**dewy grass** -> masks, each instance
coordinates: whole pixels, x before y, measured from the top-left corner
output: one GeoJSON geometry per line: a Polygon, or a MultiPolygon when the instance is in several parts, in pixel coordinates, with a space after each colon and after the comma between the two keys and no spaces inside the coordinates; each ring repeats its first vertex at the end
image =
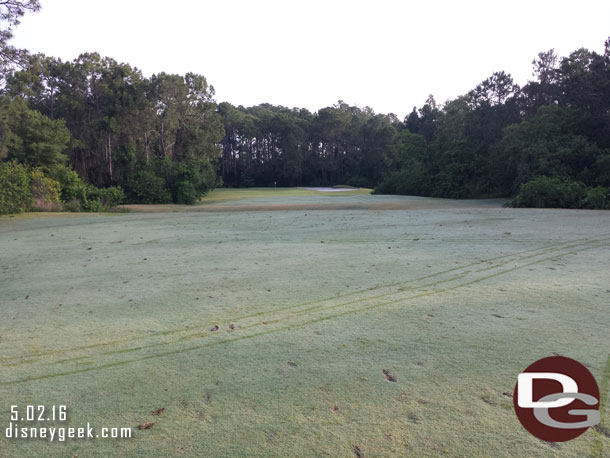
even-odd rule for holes
{"type": "Polygon", "coordinates": [[[522,428],[512,410],[511,395],[518,373],[538,358],[558,353],[586,363],[606,392],[610,342],[609,213],[592,211],[509,209],[496,203],[471,201],[460,207],[434,202],[434,209],[385,210],[375,204],[400,200],[385,196],[353,195],[354,191],[321,196],[313,190],[219,190],[206,205],[254,205],[253,211],[228,212],[135,213],[99,216],[86,214],[0,219],[0,456],[354,456],[355,446],[363,456],[610,456],[610,439],[607,435],[608,403],[604,402],[603,426],[563,445],[540,442],[522,428]],[[72,440],[64,444],[3,438],[11,405],[68,405],[68,425],[133,426],[132,440],[72,440]],[[365,198],[372,210],[255,211],[259,205],[301,201],[348,202],[365,198]],[[142,431],[134,427],[151,422],[155,425],[142,431]]]}

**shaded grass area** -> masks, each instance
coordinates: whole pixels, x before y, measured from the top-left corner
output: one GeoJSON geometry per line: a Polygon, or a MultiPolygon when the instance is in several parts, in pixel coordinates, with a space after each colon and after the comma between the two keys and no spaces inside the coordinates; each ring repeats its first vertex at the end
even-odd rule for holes
{"type": "Polygon", "coordinates": [[[63,445],[38,440],[0,440],[0,456],[62,456],[99,454],[121,456],[356,456],[356,450],[363,456],[567,456],[608,455],[610,440],[601,428],[563,445],[540,442],[523,430],[513,413],[511,395],[517,374],[536,359],[558,352],[586,363],[600,383],[609,357],[609,217],[603,212],[586,211],[502,209],[471,203],[469,208],[399,211],[260,211],[216,213],[139,214],[0,219],[0,431],[5,432],[11,404],[68,404],[70,425],[132,426],[155,423],[150,429],[135,430],[132,440],[69,441],[63,445]]]}

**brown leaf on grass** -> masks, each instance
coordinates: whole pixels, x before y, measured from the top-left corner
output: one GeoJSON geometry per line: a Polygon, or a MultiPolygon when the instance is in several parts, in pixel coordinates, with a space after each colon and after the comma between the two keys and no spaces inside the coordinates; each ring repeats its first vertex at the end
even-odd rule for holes
{"type": "Polygon", "coordinates": [[[493,313],[495,314],[492,314],[491,316],[499,318],[504,318],[504,316],[497,314],[493,313]]]}
{"type": "Polygon", "coordinates": [[[356,457],[357,458],[363,458],[364,456],[363,452],[359,446],[358,445],[354,445],[352,449],[354,454],[356,457]]]}
{"type": "Polygon", "coordinates": [[[211,332],[215,332],[215,331],[219,330],[219,326],[217,325],[216,325],[210,329],[211,332]]]}
{"type": "Polygon", "coordinates": [[[161,414],[164,413],[165,409],[166,408],[160,408],[151,412],[151,415],[155,415],[156,416],[161,414]]]}
{"type": "Polygon", "coordinates": [[[332,410],[335,412],[339,410],[339,407],[337,405],[333,405],[332,410]]]}
{"type": "Polygon", "coordinates": [[[136,427],[140,430],[147,430],[152,428],[155,424],[154,422],[147,422],[143,424],[140,424],[136,427]]]}
{"type": "Polygon", "coordinates": [[[509,392],[503,392],[502,394],[505,396],[512,398],[513,396],[513,394],[509,392]]]}
{"type": "Polygon", "coordinates": [[[230,324],[229,327],[230,330],[234,330],[235,329],[235,325],[234,324],[230,324]]]}
{"type": "Polygon", "coordinates": [[[28,294],[25,298],[26,300],[29,299],[29,295],[28,294]]]}
{"type": "Polygon", "coordinates": [[[397,382],[397,380],[395,376],[391,374],[388,370],[385,369],[381,371],[385,376],[388,381],[393,382],[397,382]]]}
{"type": "Polygon", "coordinates": [[[287,364],[292,367],[296,367],[297,365],[296,363],[292,361],[288,361],[288,363],[287,364]]]}

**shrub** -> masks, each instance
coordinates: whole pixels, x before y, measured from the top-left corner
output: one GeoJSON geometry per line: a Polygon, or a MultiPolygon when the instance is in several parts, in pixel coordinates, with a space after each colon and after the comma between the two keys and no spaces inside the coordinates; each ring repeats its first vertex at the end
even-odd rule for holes
{"type": "Polygon", "coordinates": [[[88,185],[82,180],[74,170],[73,170],[65,165],[54,167],[53,173],[51,177],[59,182],[61,186],[61,200],[64,202],[72,202],[74,201],[79,202],[86,198],[88,185]]]}
{"type": "Polygon", "coordinates": [[[71,201],[64,202],[63,205],[63,210],[67,212],[77,212],[81,211],[81,207],[80,202],[79,200],[69,200],[71,201]]]}
{"type": "Polygon", "coordinates": [[[174,202],[178,204],[193,204],[200,196],[199,191],[198,193],[193,184],[189,181],[184,180],[176,183],[174,187],[173,193],[174,197],[174,202]]]}
{"type": "Polygon", "coordinates": [[[92,198],[94,199],[85,198],[79,202],[79,207],[77,211],[92,212],[100,212],[105,210],[105,207],[99,199],[92,198]]]}
{"type": "Polygon", "coordinates": [[[47,177],[43,173],[41,169],[35,169],[30,172],[30,187],[32,198],[32,210],[39,211],[57,211],[61,210],[60,196],[61,184],[57,181],[47,177]]]}
{"type": "Polygon", "coordinates": [[[546,208],[582,208],[584,203],[587,190],[584,184],[569,179],[551,178],[543,176],[539,176],[521,185],[518,193],[512,201],[512,206],[517,207],[546,208]]]}
{"type": "Polygon", "coordinates": [[[128,178],[126,186],[127,196],[129,201],[137,203],[150,204],[158,204],[171,203],[172,197],[169,191],[166,187],[166,183],[164,179],[156,175],[152,172],[148,170],[139,170],[134,173],[128,178]]]}
{"type": "Polygon", "coordinates": [[[119,187],[113,186],[105,188],[97,188],[90,186],[87,192],[87,199],[90,201],[94,200],[99,201],[104,208],[111,208],[116,206],[123,202],[125,197],[123,190],[119,187]]]}
{"type": "Polygon", "coordinates": [[[105,211],[122,203],[125,197],[121,187],[96,188],[90,185],[85,185],[82,189],[82,193],[74,199],[67,201],[64,205],[65,211],[73,211],[96,212],[105,211]]]}
{"type": "Polygon", "coordinates": [[[192,204],[197,200],[202,197],[215,186],[217,182],[215,170],[212,165],[208,160],[196,159],[190,159],[174,164],[174,170],[173,185],[171,186],[174,203],[192,204]]]}
{"type": "Polygon", "coordinates": [[[393,172],[381,183],[374,189],[374,194],[388,194],[411,195],[425,196],[430,194],[430,188],[428,179],[424,165],[418,162],[411,162],[409,166],[401,170],[393,172]]]}
{"type": "Polygon", "coordinates": [[[30,186],[30,177],[25,166],[12,162],[0,163],[0,214],[9,213],[20,213],[26,210],[30,207],[32,200],[32,196],[30,186]]]}
{"type": "Polygon", "coordinates": [[[602,186],[597,187],[589,188],[587,192],[586,196],[584,200],[584,208],[595,209],[610,209],[610,188],[602,186]]]}

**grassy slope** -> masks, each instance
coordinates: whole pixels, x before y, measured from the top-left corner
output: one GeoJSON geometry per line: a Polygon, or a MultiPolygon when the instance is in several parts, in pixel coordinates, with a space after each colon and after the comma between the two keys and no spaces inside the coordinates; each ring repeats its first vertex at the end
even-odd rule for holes
{"type": "Polygon", "coordinates": [[[279,198],[297,196],[315,196],[319,197],[323,195],[339,196],[360,195],[369,195],[372,190],[363,188],[355,190],[327,192],[314,191],[297,188],[218,188],[209,193],[202,201],[202,203],[207,203],[248,198],[269,198],[267,197],[279,198]]]}
{"type": "Polygon", "coordinates": [[[132,426],[153,420],[153,429],[135,432],[132,440],[71,441],[66,444],[0,439],[0,456],[86,456],[94,452],[120,456],[352,455],[356,445],[368,456],[438,455],[469,456],[585,456],[592,452],[610,455],[610,439],[593,431],[570,443],[549,445],[533,438],[522,429],[512,411],[512,400],[501,393],[512,392],[517,373],[535,360],[555,352],[586,362],[600,381],[610,347],[608,302],[609,262],[608,212],[483,208],[427,211],[339,211],[84,215],[65,217],[0,219],[0,431],[5,432],[10,404],[68,404],[71,425],[132,426]],[[385,380],[384,368],[397,378],[396,384],[385,380]],[[150,414],[161,406],[167,410],[159,417],[150,414]]]}

